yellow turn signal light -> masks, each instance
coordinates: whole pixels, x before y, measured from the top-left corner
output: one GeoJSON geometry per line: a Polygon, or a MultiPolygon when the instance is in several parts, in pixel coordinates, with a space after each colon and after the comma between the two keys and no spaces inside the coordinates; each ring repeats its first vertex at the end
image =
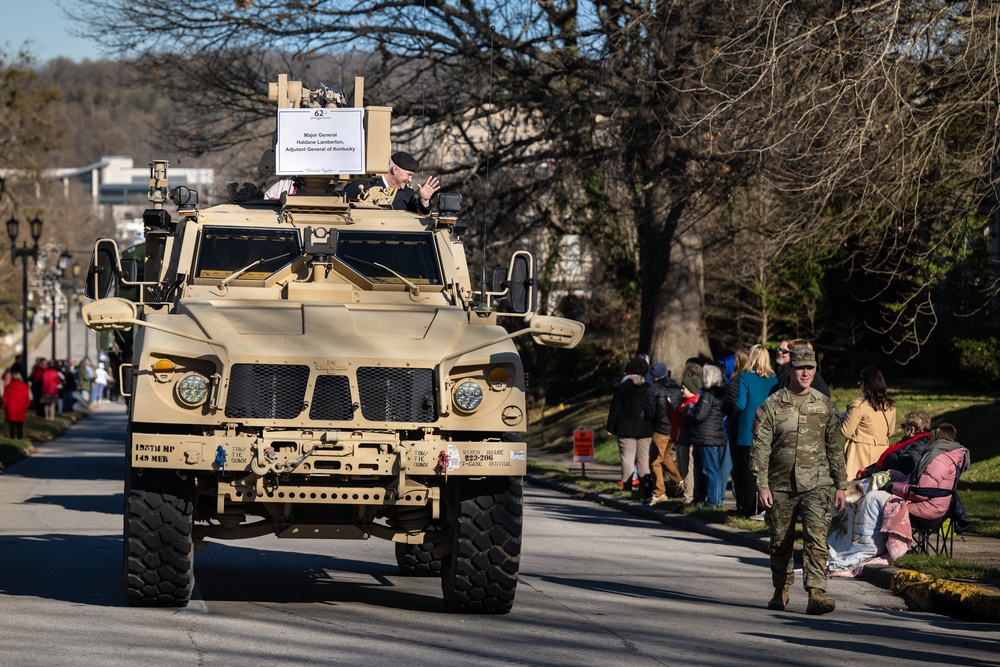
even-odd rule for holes
{"type": "Polygon", "coordinates": [[[507,386],[511,379],[510,374],[505,368],[499,367],[495,367],[490,370],[488,377],[488,381],[492,388],[497,389],[501,389],[507,386]]]}
{"type": "Polygon", "coordinates": [[[168,359],[161,359],[154,364],[153,368],[153,372],[156,379],[161,382],[165,382],[169,380],[171,374],[177,369],[174,363],[168,359]]]}

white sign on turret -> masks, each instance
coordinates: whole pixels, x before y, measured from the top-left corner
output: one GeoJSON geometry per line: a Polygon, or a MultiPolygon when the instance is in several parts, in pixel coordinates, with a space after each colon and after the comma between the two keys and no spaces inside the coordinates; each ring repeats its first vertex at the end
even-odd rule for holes
{"type": "Polygon", "coordinates": [[[315,174],[319,175],[352,174],[361,174],[365,172],[363,109],[355,108],[329,109],[277,109],[276,175],[296,175],[315,174]]]}

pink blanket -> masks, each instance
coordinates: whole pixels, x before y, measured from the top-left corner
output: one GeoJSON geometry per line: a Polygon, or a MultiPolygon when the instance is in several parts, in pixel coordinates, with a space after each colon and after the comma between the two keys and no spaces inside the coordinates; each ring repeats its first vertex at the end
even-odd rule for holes
{"type": "Polygon", "coordinates": [[[886,546],[889,560],[893,561],[905,554],[909,549],[913,541],[908,502],[898,497],[893,497],[888,500],[883,510],[881,530],[887,537],[886,546]]]}

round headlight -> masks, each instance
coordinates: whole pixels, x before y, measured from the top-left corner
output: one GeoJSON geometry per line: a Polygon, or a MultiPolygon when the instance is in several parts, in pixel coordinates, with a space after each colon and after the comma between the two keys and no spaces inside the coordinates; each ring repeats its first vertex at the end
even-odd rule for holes
{"type": "Polygon", "coordinates": [[[454,397],[456,405],[462,410],[468,412],[474,411],[481,403],[483,399],[483,391],[478,383],[471,381],[464,381],[457,386],[454,392],[454,397]]]}
{"type": "Polygon", "coordinates": [[[177,397],[184,403],[190,406],[195,406],[201,404],[206,398],[208,393],[209,383],[208,379],[203,376],[195,374],[191,374],[183,378],[177,385],[177,397]]]}

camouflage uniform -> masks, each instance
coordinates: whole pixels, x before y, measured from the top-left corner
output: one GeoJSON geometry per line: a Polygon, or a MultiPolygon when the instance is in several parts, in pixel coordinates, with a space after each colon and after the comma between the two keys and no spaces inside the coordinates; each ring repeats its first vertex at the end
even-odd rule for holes
{"type": "Polygon", "coordinates": [[[839,431],[839,412],[830,399],[813,388],[805,395],[797,396],[785,388],[771,395],[757,411],[753,427],[754,437],[751,450],[751,470],[759,489],[771,489],[774,503],[766,517],[770,538],[770,553],[773,584],[776,589],[787,588],[794,582],[792,559],[796,516],[801,517],[804,530],[804,584],[807,591],[811,588],[826,589],[827,535],[831,517],[831,486],[835,484],[837,489],[847,489],[843,443],[839,431]],[[805,399],[799,408],[794,398],[805,399]]]}

